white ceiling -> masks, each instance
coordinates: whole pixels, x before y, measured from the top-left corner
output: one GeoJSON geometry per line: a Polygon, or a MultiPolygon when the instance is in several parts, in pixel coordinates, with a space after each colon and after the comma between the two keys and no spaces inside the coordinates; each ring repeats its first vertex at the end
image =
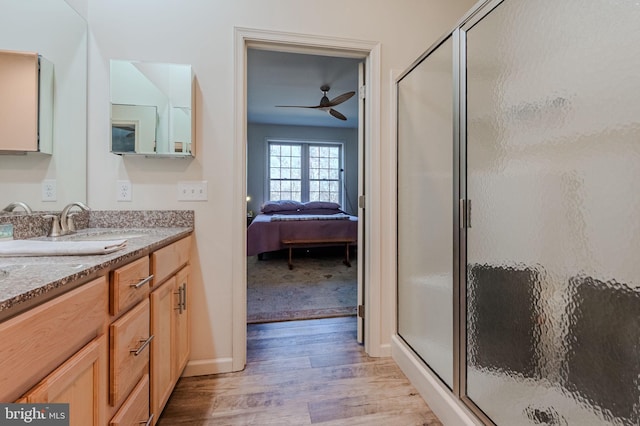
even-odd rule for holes
{"type": "Polygon", "coordinates": [[[305,54],[249,49],[247,59],[247,108],[249,123],[358,128],[358,64],[362,59],[331,57],[305,54]],[[332,99],[346,92],[355,91],[356,95],[333,108],[347,117],[346,121],[338,120],[320,109],[297,108],[279,108],[275,105],[290,105],[313,106],[318,105],[323,94],[319,88],[324,84],[331,86],[327,98],[332,99]]]}

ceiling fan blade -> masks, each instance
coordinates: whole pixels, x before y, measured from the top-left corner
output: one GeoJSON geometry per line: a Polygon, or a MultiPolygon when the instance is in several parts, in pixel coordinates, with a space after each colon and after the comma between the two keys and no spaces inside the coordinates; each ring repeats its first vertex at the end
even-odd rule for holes
{"type": "Polygon", "coordinates": [[[277,105],[274,107],[292,108],[319,108],[322,106],[305,106],[287,105],[277,105]]]}
{"type": "Polygon", "coordinates": [[[351,98],[355,93],[354,91],[350,91],[352,92],[347,92],[332,99],[327,106],[331,106],[329,107],[335,106],[351,98]]]}
{"type": "Polygon", "coordinates": [[[337,111],[333,109],[329,109],[329,114],[330,114],[334,117],[341,120],[346,121],[347,119],[344,115],[337,111]]]}
{"type": "Polygon", "coordinates": [[[337,111],[330,108],[342,103],[351,98],[355,93],[354,91],[344,93],[330,100],[327,98],[326,94],[330,89],[328,85],[323,85],[321,88],[324,94],[321,100],[319,105],[313,106],[291,105],[276,105],[276,107],[291,108],[298,108],[321,109],[329,112],[332,116],[341,120],[348,120],[344,115],[337,111]]]}

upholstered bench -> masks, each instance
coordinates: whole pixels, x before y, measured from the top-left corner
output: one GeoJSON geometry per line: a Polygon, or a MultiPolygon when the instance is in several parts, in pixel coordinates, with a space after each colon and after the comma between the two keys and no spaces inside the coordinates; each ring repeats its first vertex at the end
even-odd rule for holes
{"type": "Polygon", "coordinates": [[[290,270],[293,269],[292,254],[293,247],[303,247],[328,246],[345,245],[345,257],[343,262],[347,267],[351,267],[349,250],[349,246],[356,243],[355,239],[341,238],[329,238],[325,239],[285,239],[280,242],[287,247],[289,251],[288,264],[290,270]]]}

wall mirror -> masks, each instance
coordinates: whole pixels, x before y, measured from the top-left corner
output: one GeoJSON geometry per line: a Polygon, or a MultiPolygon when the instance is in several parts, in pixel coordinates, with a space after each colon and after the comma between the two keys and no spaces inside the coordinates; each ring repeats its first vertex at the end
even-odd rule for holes
{"type": "Polygon", "coordinates": [[[191,65],[159,63],[119,60],[110,60],[111,134],[111,152],[120,155],[140,155],[160,157],[175,157],[190,158],[195,155],[193,116],[193,77],[191,65]]]}
{"type": "MultiPolygon", "coordinates": [[[[50,134],[52,156],[31,152],[25,155],[0,155],[0,210],[13,201],[24,201],[34,210],[59,210],[72,201],[86,201],[87,77],[87,23],[65,0],[0,0],[0,51],[33,52],[50,63],[52,72],[50,76],[53,108],[52,120],[48,123],[38,122],[40,132],[50,134]],[[55,183],[55,192],[44,195],[43,187],[55,183]]],[[[0,132],[0,140],[9,136],[0,132]]]]}

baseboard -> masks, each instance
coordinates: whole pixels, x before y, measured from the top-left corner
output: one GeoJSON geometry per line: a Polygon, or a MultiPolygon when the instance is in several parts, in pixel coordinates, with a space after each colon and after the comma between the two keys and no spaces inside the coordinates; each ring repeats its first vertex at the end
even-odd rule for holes
{"type": "Polygon", "coordinates": [[[469,411],[455,396],[446,386],[442,384],[436,376],[427,368],[422,363],[419,359],[406,345],[397,335],[393,335],[391,345],[392,357],[410,381],[416,388],[422,397],[444,425],[482,426],[482,422],[469,411]]]}
{"type": "Polygon", "coordinates": [[[182,374],[182,377],[188,377],[215,374],[225,373],[233,371],[233,358],[228,358],[210,359],[189,361],[182,374]]]}
{"type": "Polygon", "coordinates": [[[388,357],[392,356],[392,348],[390,343],[386,343],[388,344],[384,344],[380,345],[379,350],[379,356],[382,357],[388,357]]]}

